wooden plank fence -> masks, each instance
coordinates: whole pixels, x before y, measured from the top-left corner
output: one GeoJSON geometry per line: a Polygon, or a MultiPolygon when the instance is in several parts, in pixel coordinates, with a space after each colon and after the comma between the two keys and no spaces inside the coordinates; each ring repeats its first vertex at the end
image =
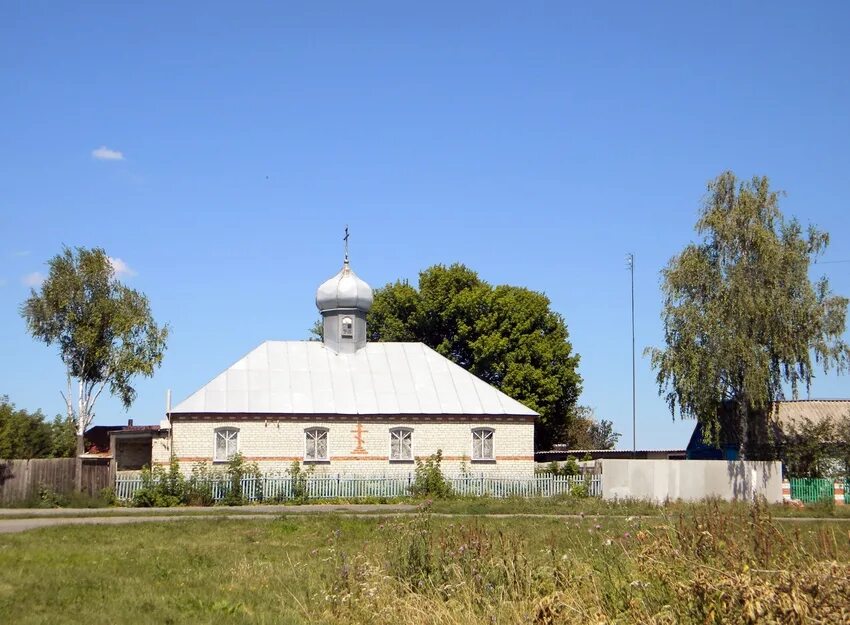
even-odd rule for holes
{"type": "MultiPolygon", "coordinates": [[[[250,501],[282,501],[293,499],[299,490],[309,499],[401,498],[409,496],[414,476],[310,476],[302,478],[299,484],[289,476],[276,476],[248,477],[242,479],[240,484],[243,496],[250,501]]],[[[549,497],[568,494],[581,487],[588,496],[601,496],[601,474],[582,476],[556,476],[550,475],[489,477],[481,476],[446,476],[453,492],[459,496],[518,497],[549,497]]],[[[144,485],[139,472],[121,472],[116,477],[115,488],[116,498],[121,501],[131,501],[135,492],[144,485]]],[[[220,501],[226,497],[232,486],[230,480],[224,477],[217,477],[198,482],[198,486],[209,487],[214,501],[220,501]]]]}
{"type": "Polygon", "coordinates": [[[95,497],[105,488],[109,487],[112,481],[108,459],[55,458],[57,459],[22,459],[0,460],[0,505],[9,505],[37,498],[41,490],[48,490],[55,494],[66,495],[79,491],[95,497]]]}

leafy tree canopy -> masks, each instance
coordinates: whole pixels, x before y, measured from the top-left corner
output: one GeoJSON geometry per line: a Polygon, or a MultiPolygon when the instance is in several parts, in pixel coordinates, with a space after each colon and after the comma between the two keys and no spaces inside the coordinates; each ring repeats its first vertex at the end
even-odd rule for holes
{"type": "Polygon", "coordinates": [[[825,277],[812,284],[809,278],[810,263],[828,246],[829,235],[810,226],[805,230],[796,219],[785,220],[779,208],[780,193],[771,190],[766,176],[740,181],[728,171],[711,182],[695,228],[702,241],[690,244],[663,269],[665,349],[647,349],[657,373],[659,392],[665,395],[672,413],[701,421],[706,442],[717,442],[720,433],[718,415],[725,401],[734,405],[745,451],[750,438],[768,430],[763,426],[770,403],[782,398],[785,384],[796,398],[800,387],[809,388],[817,362],[825,370],[846,371],[850,350],[843,337],[848,299],[832,294],[825,277]]]}
{"type": "Polygon", "coordinates": [[[370,341],[421,341],[482,379],[541,414],[536,431],[536,444],[540,449],[565,438],[567,425],[579,395],[582,381],[577,369],[579,356],[573,352],[564,318],[550,309],[550,301],[544,294],[520,287],[502,285],[493,286],[482,280],[475,272],[460,263],[449,266],[435,265],[420,272],[418,289],[400,280],[375,290],[373,306],[368,316],[368,332],[370,341]]]}
{"type": "Polygon", "coordinates": [[[34,289],[20,310],[33,337],[50,345],[57,344],[68,375],[67,392],[63,393],[69,417],[76,422],[79,441],[94,417],[93,405],[106,387],[128,408],[135,399],[136,392],[131,383],[136,375],[150,376],[161,363],[168,333],[167,326],[159,327],[153,320],[148,300],[143,294],[124,285],[116,278],[110,259],[102,249],[66,248],[49,261],[49,274],[38,292],[34,289]],[[77,397],[73,398],[71,392],[71,379],[78,381],[77,397]]]}
{"type": "Polygon", "coordinates": [[[827,419],[816,421],[805,419],[785,426],[780,436],[779,450],[783,465],[789,476],[796,477],[835,478],[850,475],[850,413],[835,421],[827,419]]]}
{"type": "Polygon", "coordinates": [[[592,449],[601,450],[614,449],[621,436],[618,432],[614,431],[613,422],[608,420],[598,420],[591,407],[583,406],[578,406],[575,411],[575,415],[568,427],[567,432],[566,443],[570,449],[578,450],[585,449],[592,449]]]}
{"type": "Polygon", "coordinates": [[[43,414],[39,411],[33,413],[16,409],[7,396],[0,396],[0,459],[18,459],[64,457],[73,456],[75,448],[74,424],[58,415],[52,423],[45,422],[43,414]]]}

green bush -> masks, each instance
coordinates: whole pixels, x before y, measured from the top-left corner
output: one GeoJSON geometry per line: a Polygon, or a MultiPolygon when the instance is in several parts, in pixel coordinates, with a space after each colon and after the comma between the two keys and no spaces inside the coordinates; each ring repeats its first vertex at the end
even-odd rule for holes
{"type": "Polygon", "coordinates": [[[309,498],[307,487],[307,481],[312,472],[312,466],[307,470],[303,470],[299,462],[295,460],[290,467],[289,472],[291,479],[291,494],[293,503],[306,503],[309,498]]]}
{"type": "Polygon", "coordinates": [[[243,489],[243,478],[259,478],[261,474],[256,463],[246,463],[241,454],[237,454],[229,460],[224,472],[212,470],[205,462],[195,464],[188,480],[181,472],[177,460],[173,457],[167,470],[160,466],[156,466],[152,469],[145,467],[141,473],[142,486],[133,494],[132,505],[138,507],[168,507],[181,505],[210,506],[214,503],[212,483],[219,478],[224,480],[224,495],[219,503],[223,505],[242,505],[250,499],[263,500],[262,486],[259,480],[253,483],[254,489],[247,496],[243,489]]]}
{"type": "Polygon", "coordinates": [[[551,461],[544,470],[536,470],[535,473],[545,475],[550,474],[554,476],[570,476],[579,475],[581,471],[576,458],[570,454],[564,464],[560,465],[557,461],[551,461]]]}
{"type": "Polygon", "coordinates": [[[414,481],[410,488],[412,495],[416,497],[428,497],[438,499],[452,497],[452,488],[441,471],[442,451],[438,449],[436,453],[428,457],[424,462],[417,457],[416,461],[415,476],[414,481]]]}
{"type": "MultiPolygon", "coordinates": [[[[225,473],[227,486],[225,494],[219,503],[223,505],[233,506],[244,505],[250,499],[243,491],[243,478],[260,478],[261,474],[258,465],[254,463],[246,463],[241,453],[237,453],[228,461],[225,473]]],[[[261,481],[256,479],[254,483],[255,490],[252,494],[254,499],[263,500],[261,481]]]]}
{"type": "Polygon", "coordinates": [[[187,505],[194,506],[212,506],[214,502],[212,487],[211,482],[214,476],[208,464],[204,462],[200,462],[193,465],[191,474],[186,484],[186,489],[185,500],[187,505]]]}
{"type": "Polygon", "coordinates": [[[581,498],[587,498],[589,495],[589,489],[585,483],[579,484],[571,485],[569,492],[570,496],[581,498]]]}
{"type": "Polygon", "coordinates": [[[114,487],[107,487],[102,489],[99,494],[99,498],[108,506],[112,506],[117,504],[117,499],[114,487]]]}
{"type": "Polygon", "coordinates": [[[580,474],[580,468],[577,460],[574,456],[570,455],[567,459],[566,463],[562,469],[561,474],[567,476],[574,476],[580,474]]]}
{"type": "Polygon", "coordinates": [[[141,473],[142,487],[133,494],[132,505],[136,507],[170,507],[185,504],[187,492],[186,481],[179,469],[179,464],[176,459],[172,457],[167,471],[161,466],[156,466],[152,469],[144,466],[141,473]]]}
{"type": "Polygon", "coordinates": [[[52,508],[59,507],[63,507],[67,506],[68,502],[67,498],[59,493],[55,492],[52,488],[44,486],[40,486],[38,490],[38,507],[52,508]]]}

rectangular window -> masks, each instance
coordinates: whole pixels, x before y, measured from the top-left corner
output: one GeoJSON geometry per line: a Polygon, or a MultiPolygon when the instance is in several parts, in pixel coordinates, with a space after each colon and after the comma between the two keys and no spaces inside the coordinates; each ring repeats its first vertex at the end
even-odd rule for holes
{"type": "Polygon", "coordinates": [[[328,460],[328,431],[325,429],[319,429],[315,428],[306,430],[305,460],[310,461],[324,461],[328,460]]]}
{"type": "Polygon", "coordinates": [[[390,431],[390,461],[413,461],[412,438],[412,430],[406,429],[395,429],[390,431]]]}
{"type": "Polygon", "coordinates": [[[220,428],[215,431],[215,438],[214,461],[224,462],[231,459],[238,452],[238,430],[235,428],[220,428]]]}
{"type": "Polygon", "coordinates": [[[476,429],[472,431],[473,440],[472,451],[472,460],[486,460],[490,461],[495,460],[494,451],[494,433],[492,429],[476,429]]]}

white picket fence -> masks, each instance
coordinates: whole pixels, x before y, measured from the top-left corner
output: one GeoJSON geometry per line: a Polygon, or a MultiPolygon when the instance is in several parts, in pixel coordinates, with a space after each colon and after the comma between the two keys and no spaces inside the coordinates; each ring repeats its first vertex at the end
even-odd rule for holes
{"type": "MultiPolygon", "coordinates": [[[[544,474],[531,476],[503,476],[495,477],[466,475],[446,477],[453,493],[459,496],[516,497],[549,497],[569,494],[574,488],[583,487],[589,496],[601,496],[601,475],[571,476],[557,476],[544,474]]],[[[302,482],[306,499],[402,498],[409,496],[414,479],[413,474],[404,476],[306,476],[302,482]]],[[[291,476],[275,476],[246,477],[241,480],[242,495],[250,501],[284,501],[294,498],[293,492],[297,486],[291,476]]],[[[118,473],[115,486],[116,497],[120,501],[129,501],[143,484],[140,473],[118,473]]],[[[215,502],[225,498],[231,487],[230,481],[223,476],[202,481],[199,485],[209,486],[215,502]]]]}

